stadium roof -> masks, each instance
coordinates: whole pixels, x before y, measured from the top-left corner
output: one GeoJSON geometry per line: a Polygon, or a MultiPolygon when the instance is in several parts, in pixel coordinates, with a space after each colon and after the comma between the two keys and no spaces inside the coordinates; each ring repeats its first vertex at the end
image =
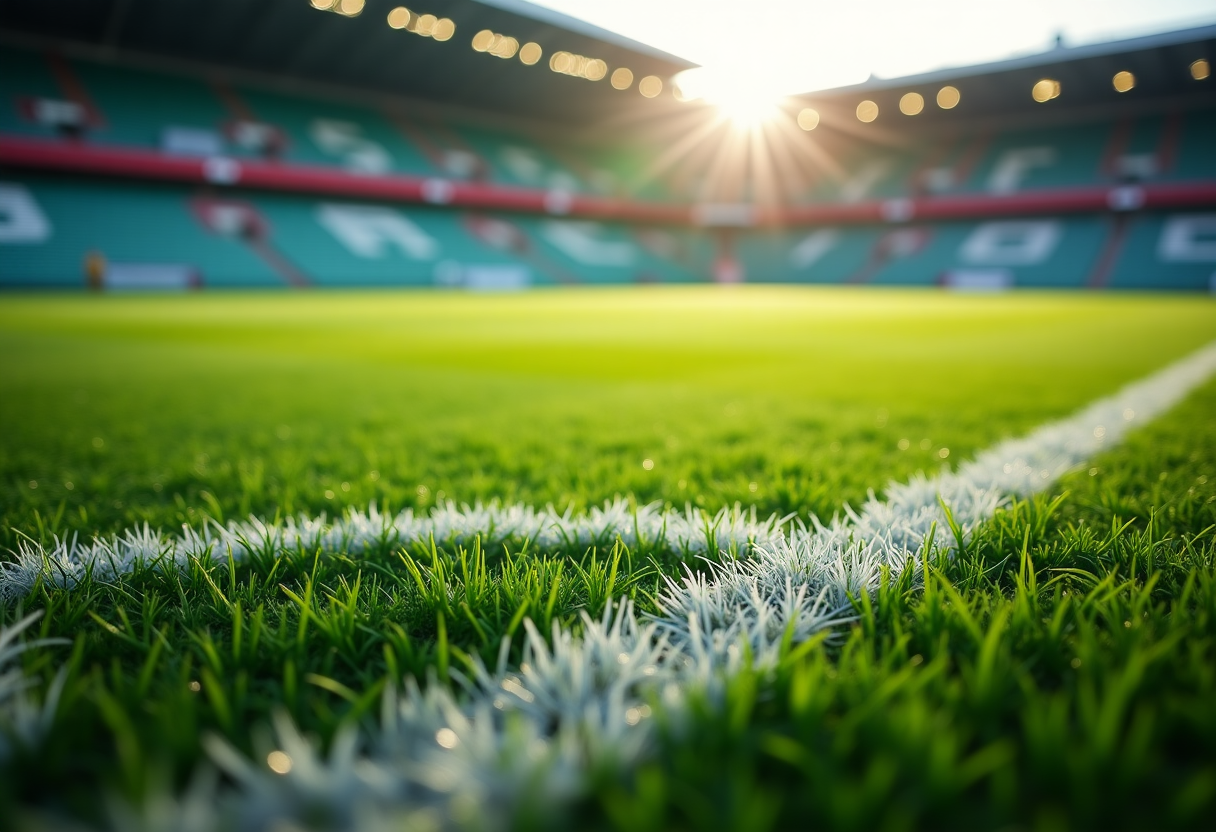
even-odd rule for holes
{"type": "Polygon", "coordinates": [[[1122,111],[1194,101],[1216,102],[1216,79],[1197,78],[1191,66],[1202,59],[1211,64],[1216,57],[1216,24],[1130,39],[1073,47],[1059,46],[1045,52],[985,64],[946,69],[893,79],[872,78],[864,83],[798,96],[805,101],[829,110],[846,111],[856,124],[852,111],[863,99],[874,102],[883,116],[892,115],[912,127],[912,121],[900,115],[900,100],[906,93],[919,93],[926,102],[920,120],[942,122],[993,116],[1018,118],[1063,110],[1091,109],[1117,105],[1122,111]],[[959,91],[958,105],[945,110],[934,104],[938,91],[949,84],[959,91]],[[1035,85],[1044,81],[1057,83],[1056,88],[1041,87],[1039,92],[1055,92],[1042,102],[1035,99],[1035,85]]]}
{"type": "Polygon", "coordinates": [[[514,0],[348,0],[360,12],[354,17],[315,8],[309,0],[62,0],[51,2],[0,2],[0,26],[5,32],[124,53],[203,64],[391,94],[548,121],[576,122],[645,105],[663,107],[666,102],[647,101],[638,94],[637,79],[652,74],[664,79],[694,64],[653,48],[554,11],[514,0]],[[606,77],[595,82],[550,70],[549,58],[559,50],[604,61],[610,71],[627,66],[636,80],[626,92],[614,89],[606,77]],[[543,50],[543,58],[535,66],[473,50],[471,38],[483,28],[515,39],[519,45],[535,41],[543,50]],[[389,26],[388,13],[399,6],[455,22],[455,35],[444,41],[389,26]]]}

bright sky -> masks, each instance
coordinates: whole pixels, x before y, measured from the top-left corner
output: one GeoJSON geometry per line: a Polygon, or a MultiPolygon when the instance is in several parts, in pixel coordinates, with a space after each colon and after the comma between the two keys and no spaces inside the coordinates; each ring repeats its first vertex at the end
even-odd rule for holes
{"type": "Polygon", "coordinates": [[[1041,51],[1052,45],[1058,32],[1070,46],[1216,22],[1216,0],[734,0],[531,0],[700,64],[717,73],[744,76],[773,93],[789,94],[862,82],[870,75],[894,77],[950,66],[961,66],[1041,51]]]}

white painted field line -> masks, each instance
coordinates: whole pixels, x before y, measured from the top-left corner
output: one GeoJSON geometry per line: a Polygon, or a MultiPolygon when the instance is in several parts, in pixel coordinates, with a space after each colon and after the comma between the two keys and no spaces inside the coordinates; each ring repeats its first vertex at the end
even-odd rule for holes
{"type": "Polygon", "coordinates": [[[640,509],[636,517],[620,501],[583,517],[520,506],[441,510],[426,518],[355,513],[332,525],[306,519],[272,526],[253,521],[166,540],[145,530],[115,540],[43,551],[26,547],[0,578],[9,597],[27,592],[38,576],[68,587],[86,570],[114,579],[151,557],[173,565],[192,557],[293,547],[357,550],[393,534],[396,540],[526,536],[541,540],[663,539],[674,547],[705,552],[714,540],[750,549],[750,559],[724,559],[709,578],[690,575],[668,583],[658,616],[640,618],[625,601],[594,621],[585,617],[581,635],[555,628],[547,641],[529,621],[521,666],[508,668],[505,648],[495,668],[478,665],[468,677],[456,673],[460,694],[434,683],[385,695],[381,730],[360,754],[353,729],[336,741],[328,759],[320,759],[285,717],[276,718],[273,747],[290,759],[290,771],[275,773],[259,759],[252,764],[218,740],[208,742],[213,759],[242,785],[218,799],[209,786],[156,805],[166,827],[188,818],[195,829],[262,829],[277,821],[299,821],[323,811],[341,829],[385,829],[412,822],[447,828],[474,819],[493,827],[524,806],[557,807],[581,794],[589,771],[627,766],[643,757],[652,741],[652,707],[678,726],[685,696],[694,688],[714,698],[746,659],[763,667],[776,660],[783,640],[800,640],[840,622],[847,613],[847,594],[874,591],[884,565],[900,570],[930,545],[948,551],[956,545],[939,498],[967,536],[1011,497],[1033,494],[1168,408],[1216,371],[1216,344],[1024,438],[1000,443],[952,473],[889,486],[882,501],[875,497],[829,526],[791,527],[741,512],[707,515],[640,509]]]}

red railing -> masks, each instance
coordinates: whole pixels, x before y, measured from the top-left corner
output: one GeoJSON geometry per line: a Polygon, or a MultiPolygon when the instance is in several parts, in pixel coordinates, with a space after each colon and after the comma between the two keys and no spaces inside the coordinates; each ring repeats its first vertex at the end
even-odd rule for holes
{"type": "Polygon", "coordinates": [[[646,223],[781,226],[861,224],[1158,209],[1183,209],[1216,206],[1216,182],[1103,186],[1034,191],[1003,195],[983,194],[872,200],[849,204],[790,205],[777,207],[719,206],[734,210],[709,211],[687,204],[649,202],[405,175],[364,175],[320,167],[217,157],[209,158],[175,157],[148,150],[103,146],[86,143],[0,136],[0,165],[96,175],[362,199],[443,205],[467,209],[511,211],[646,223]],[[720,222],[706,217],[730,217],[720,222]]]}

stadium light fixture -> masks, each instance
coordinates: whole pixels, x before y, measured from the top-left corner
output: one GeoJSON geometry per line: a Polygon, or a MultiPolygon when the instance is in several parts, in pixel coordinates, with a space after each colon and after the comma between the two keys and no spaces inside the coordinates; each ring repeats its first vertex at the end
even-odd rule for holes
{"type": "Polygon", "coordinates": [[[814,130],[818,125],[820,121],[820,115],[814,108],[804,108],[799,113],[797,117],[797,123],[801,129],[808,132],[814,130]]]}
{"type": "Polygon", "coordinates": [[[430,37],[438,20],[436,16],[428,13],[418,17],[415,24],[414,31],[418,34],[430,37]]]}
{"type": "Polygon", "coordinates": [[[555,72],[594,81],[602,80],[607,75],[608,65],[602,60],[562,51],[553,54],[550,60],[550,69],[555,72]]]}
{"type": "Polygon", "coordinates": [[[397,7],[389,11],[387,18],[387,22],[390,27],[398,30],[406,28],[409,24],[413,16],[410,10],[404,7],[397,7]]]}
{"type": "Polygon", "coordinates": [[[772,85],[762,77],[739,71],[716,70],[704,66],[680,72],[673,80],[673,92],[678,99],[684,101],[702,101],[715,106],[724,117],[737,126],[754,127],[777,116],[780,111],[779,104],[781,96],[771,93],[772,85]]]}
{"type": "Polygon", "coordinates": [[[1112,79],[1112,86],[1117,92],[1122,93],[1129,91],[1135,87],[1135,76],[1130,71],[1120,71],[1115,74],[1112,79]]]}
{"type": "Polygon", "coordinates": [[[663,86],[662,80],[656,76],[650,75],[642,78],[639,82],[638,88],[641,95],[648,98],[655,98],[662,92],[663,86]]]}
{"type": "Polygon", "coordinates": [[[487,30],[481,30],[473,38],[471,42],[472,47],[475,51],[487,53],[502,59],[511,59],[519,52],[520,45],[517,39],[487,30]]]}
{"type": "Polygon", "coordinates": [[[518,51],[519,45],[517,39],[509,36],[498,36],[495,42],[488,51],[491,54],[502,59],[509,59],[514,57],[518,51]]]}
{"type": "Polygon", "coordinates": [[[434,40],[442,42],[449,40],[454,36],[456,28],[455,24],[450,18],[439,18],[432,29],[430,36],[434,40]]]}
{"type": "Polygon", "coordinates": [[[1042,103],[1055,99],[1061,94],[1061,85],[1059,81],[1054,79],[1044,78],[1035,83],[1031,91],[1033,99],[1037,102],[1042,103]]]}
{"type": "Polygon", "coordinates": [[[542,49],[536,42],[529,42],[520,47],[519,56],[520,61],[526,65],[536,65],[544,54],[542,49]]]}
{"type": "Polygon", "coordinates": [[[310,5],[318,10],[331,12],[348,17],[358,17],[364,9],[366,0],[310,0],[310,5]]]}
{"type": "Polygon", "coordinates": [[[936,100],[939,107],[947,110],[952,109],[958,105],[961,99],[961,95],[958,89],[953,86],[948,85],[941,88],[937,93],[936,100]]]}
{"type": "Polygon", "coordinates": [[[902,113],[909,116],[917,115],[922,112],[924,105],[924,99],[922,95],[916,92],[909,92],[902,96],[899,103],[899,108],[902,113]]]}
{"type": "Polygon", "coordinates": [[[454,22],[447,18],[439,18],[431,14],[424,14],[420,15],[403,6],[399,6],[391,10],[387,15],[386,21],[390,27],[397,30],[405,29],[420,36],[431,38],[438,41],[447,41],[454,35],[456,27],[454,22]]]}
{"type": "Polygon", "coordinates": [[[876,120],[879,114],[879,108],[877,104],[870,100],[863,100],[857,105],[856,112],[856,116],[858,120],[864,123],[870,123],[876,120]]]}
{"type": "Polygon", "coordinates": [[[1211,71],[1208,59],[1198,59],[1190,64],[1190,71],[1191,75],[1194,80],[1205,80],[1210,77],[1211,71]]]}
{"type": "Polygon", "coordinates": [[[496,35],[492,30],[484,29],[476,33],[472,39],[471,44],[474,50],[480,52],[488,52],[495,42],[500,36],[496,35]]]}

